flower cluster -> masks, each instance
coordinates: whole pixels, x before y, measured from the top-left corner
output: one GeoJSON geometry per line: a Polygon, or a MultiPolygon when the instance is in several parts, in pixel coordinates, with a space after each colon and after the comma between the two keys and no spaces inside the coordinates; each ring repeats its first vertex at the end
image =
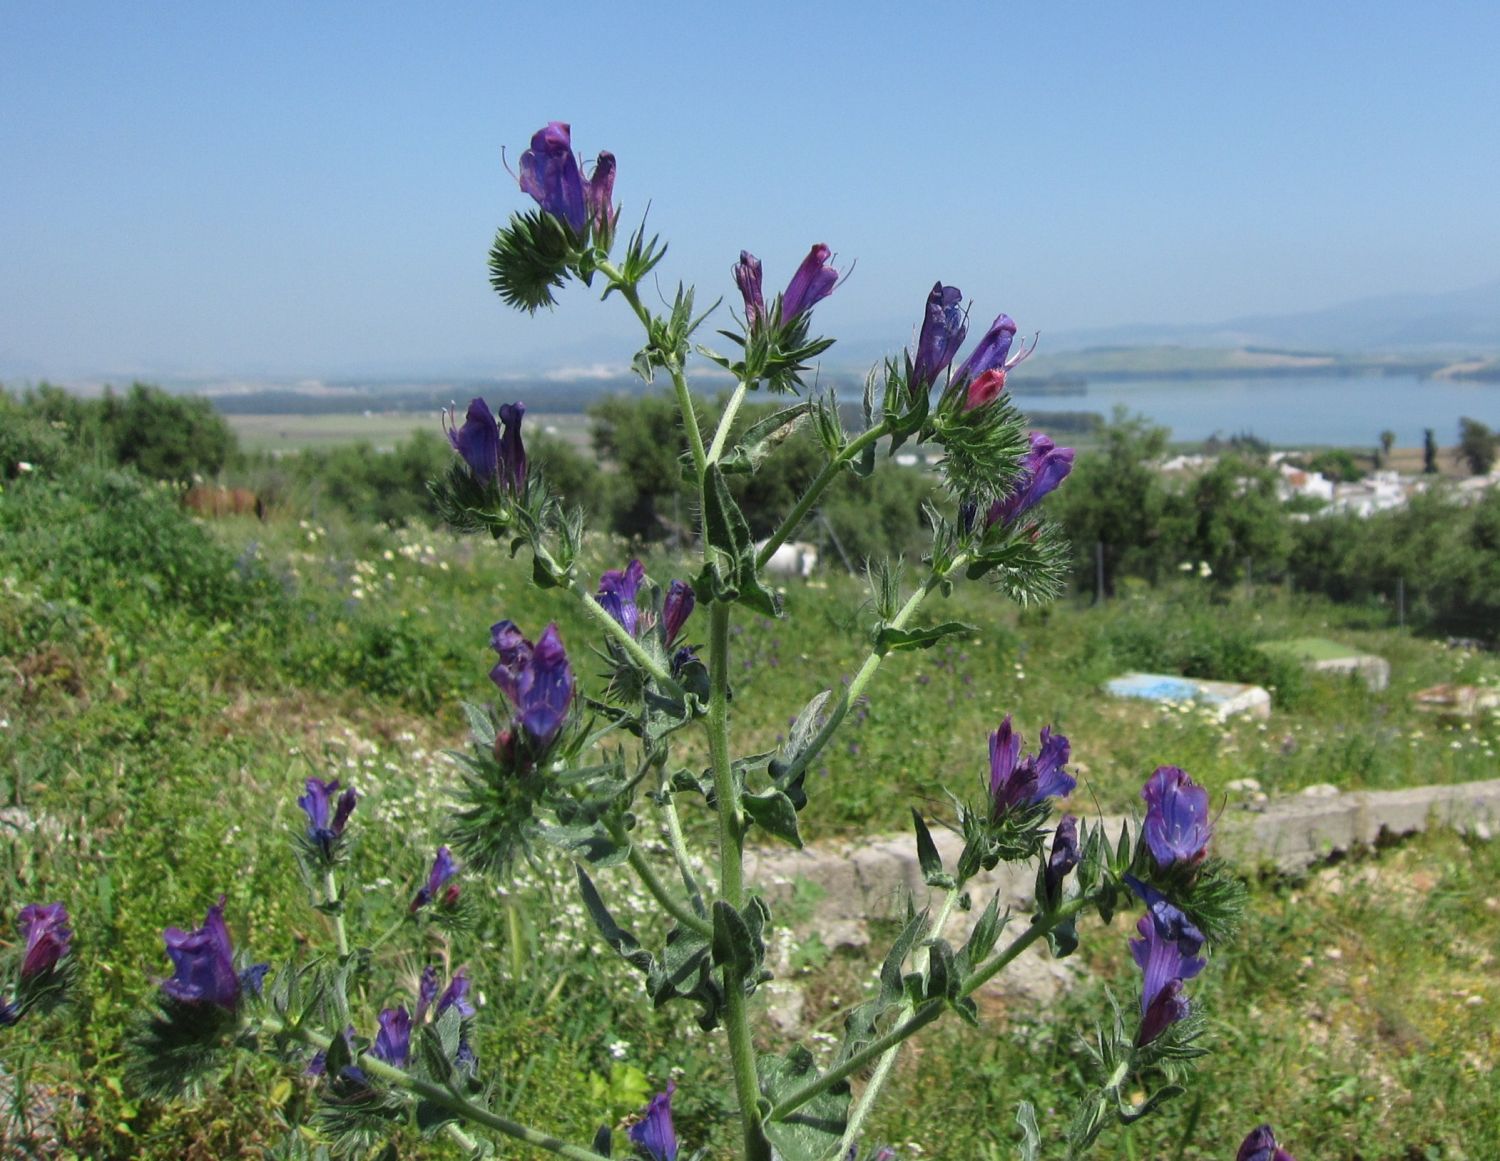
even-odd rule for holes
{"type": "Polygon", "coordinates": [[[740,260],[733,268],[733,277],[742,294],[747,332],[754,334],[770,326],[786,326],[794,323],[832,293],[839,281],[839,272],[831,266],[832,252],[827,245],[819,243],[812,246],[785,289],[768,312],[764,301],[762,263],[749,251],[741,251],[740,260]]]}
{"type": "Polygon", "coordinates": [[[1014,523],[1019,516],[1034,506],[1049,493],[1057,488],[1072,470],[1075,454],[1073,448],[1057,448],[1052,440],[1041,432],[1033,431],[1028,434],[1029,450],[1023,462],[1021,472],[1011,492],[997,500],[989,507],[985,519],[986,528],[996,526],[1007,527],[1014,523]]]}
{"type": "Polygon", "coordinates": [[[1291,1154],[1279,1146],[1272,1127],[1267,1124],[1256,1128],[1246,1137],[1236,1156],[1236,1161],[1297,1161],[1291,1154]]]}
{"type": "Polygon", "coordinates": [[[592,176],[584,180],[579,162],[572,149],[570,125],[562,122],[550,122],[532,136],[531,147],[521,155],[519,183],[522,190],[533,198],[544,211],[565,224],[577,238],[583,239],[592,227],[596,241],[607,250],[619,214],[611,204],[617,161],[612,153],[603,150],[598,154],[592,176]]]}
{"type": "Polygon", "coordinates": [[[476,480],[487,486],[493,485],[511,496],[518,497],[524,495],[527,478],[527,457],[521,434],[525,405],[520,402],[501,406],[499,426],[485,399],[476,397],[469,403],[463,425],[457,428],[452,409],[444,412],[444,426],[451,444],[463,459],[476,480]]]}
{"type": "Polygon", "coordinates": [[[341,783],[337,780],[327,782],[312,776],[306,782],[306,793],[296,800],[309,819],[306,834],[309,845],[325,863],[331,863],[339,846],[347,823],[356,805],[357,795],[353,787],[346,788],[339,794],[341,783]]]}
{"type": "Polygon", "coordinates": [[[1013,732],[1011,716],[1007,714],[1000,727],[989,736],[990,770],[989,793],[993,819],[997,822],[1020,808],[1039,804],[1049,797],[1066,797],[1076,786],[1076,780],[1063,769],[1070,757],[1070,744],[1065,736],[1051,733],[1050,727],[1043,727],[1040,738],[1040,752],[1019,760],[1021,738],[1013,732]]]}
{"type": "MultiPolygon", "coordinates": [[[[535,644],[526,639],[514,622],[502,620],[491,627],[491,645],[500,658],[489,675],[514,708],[516,725],[533,759],[539,760],[556,740],[568,718],[575,692],[573,673],[555,623],[549,624],[535,644]]],[[[513,747],[519,738],[511,731],[504,731],[504,747],[513,747]]],[[[503,747],[497,737],[497,752],[503,747]]]]}
{"type": "Polygon", "coordinates": [[[450,881],[458,874],[458,866],[447,846],[440,846],[425,882],[414,895],[409,907],[409,912],[414,913],[431,903],[437,902],[446,908],[455,907],[459,901],[461,888],[459,883],[450,881]]]}
{"type": "Polygon", "coordinates": [[[639,559],[632,559],[623,570],[613,569],[605,571],[601,576],[596,597],[601,607],[632,639],[641,640],[649,635],[670,659],[674,675],[680,676],[684,668],[697,660],[692,648],[677,645],[686,623],[696,606],[696,597],[690,585],[679,579],[673,579],[662,597],[660,610],[641,603],[641,588],[646,579],[644,567],[639,559]]]}
{"type": "Polygon", "coordinates": [[[22,907],[17,918],[17,927],[25,945],[19,971],[15,998],[10,1001],[0,995],[0,1026],[12,1025],[18,1022],[29,1007],[60,981],[62,963],[71,951],[72,931],[66,906],[61,903],[48,904],[29,904],[22,907]]]}
{"type": "Polygon", "coordinates": [[[237,1010],[244,990],[258,993],[268,965],[263,963],[236,973],[231,941],[224,919],[224,896],[208,909],[203,926],[190,932],[172,926],[162,932],[167,951],[175,973],[161,984],[162,992],[177,1003],[193,1006],[215,1005],[228,1011],[237,1010]]]}

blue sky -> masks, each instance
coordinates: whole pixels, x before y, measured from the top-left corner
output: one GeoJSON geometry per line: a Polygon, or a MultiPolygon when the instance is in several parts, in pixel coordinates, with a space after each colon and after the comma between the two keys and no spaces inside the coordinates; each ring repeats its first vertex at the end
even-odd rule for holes
{"type": "Polygon", "coordinates": [[[827,332],[896,349],[905,342],[934,279],[961,285],[984,319],[1003,309],[1044,332],[1136,322],[1208,322],[1243,314],[1303,310],[1382,292],[1455,290],[1500,278],[1500,5],[1055,3],[592,4],[57,4],[0,0],[0,371],[5,376],[500,373],[628,359],[634,337],[621,307],[572,288],[551,318],[511,316],[488,289],[484,257],[496,226],[524,200],[502,166],[547,119],[569,120],[581,152],[614,151],[627,224],[645,210],[673,247],[661,270],[664,293],[681,277],[710,299],[731,290],[728,269],[742,246],[755,251],[778,286],[813,241],[826,241],[856,273],[818,313],[827,332]]]}

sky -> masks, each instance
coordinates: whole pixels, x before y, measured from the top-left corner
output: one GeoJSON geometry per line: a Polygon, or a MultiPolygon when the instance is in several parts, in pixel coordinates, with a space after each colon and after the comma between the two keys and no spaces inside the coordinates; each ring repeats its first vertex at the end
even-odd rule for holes
{"type": "Polygon", "coordinates": [[[1360,3],[888,3],[872,0],[757,5],[659,4],[107,3],[0,0],[0,376],[6,378],[490,375],[627,362],[638,339],[624,305],[573,285],[550,315],[515,315],[489,290],[485,257],[497,226],[529,203],[506,170],[547,120],[570,121],[578,151],[618,156],[617,200],[630,227],[643,215],[671,246],[651,297],[694,283],[703,302],[735,291],[728,272],[742,247],[762,257],[770,289],[780,286],[813,242],[827,242],[852,274],[817,315],[824,333],[893,351],[908,342],[934,280],[961,286],[982,322],[1003,310],[1043,333],[1145,322],[1189,323],[1320,308],[1371,294],[1453,291],[1500,279],[1500,5],[1360,3]]]}

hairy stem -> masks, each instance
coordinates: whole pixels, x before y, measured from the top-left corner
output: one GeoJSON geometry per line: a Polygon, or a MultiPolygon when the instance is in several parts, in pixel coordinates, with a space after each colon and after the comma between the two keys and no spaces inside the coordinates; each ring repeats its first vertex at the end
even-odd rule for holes
{"type": "MultiPolygon", "coordinates": [[[[706,920],[693,912],[662,883],[649,861],[633,842],[629,847],[628,862],[647,890],[680,925],[705,937],[712,937],[712,925],[706,920]]],[[[617,842],[630,843],[627,837],[622,833],[615,836],[617,842]]]]}
{"type": "Polygon", "coordinates": [[[750,385],[749,380],[740,380],[737,385],[721,417],[710,447],[707,453],[707,463],[716,463],[720,457],[737,413],[744,400],[750,385]]]}
{"type": "MultiPolygon", "coordinates": [[[[482,1126],[512,1138],[576,1161],[610,1161],[592,1150],[567,1143],[554,1136],[501,1116],[471,1102],[444,1086],[411,1075],[366,1052],[358,1056],[357,1064],[366,1074],[439,1106],[473,1124],[482,1126]]],[[[262,1031],[291,1036],[313,1047],[326,1051],[332,1043],[332,1038],[296,1023],[289,1025],[274,1017],[261,1017],[256,1021],[262,1031]]]]}
{"type": "MultiPolygon", "coordinates": [[[[350,955],[346,929],[341,907],[331,912],[336,944],[340,960],[346,959],[350,955]]],[[[324,870],[323,885],[327,903],[332,908],[340,902],[336,881],[331,867],[324,870]]]]}
{"type": "MultiPolygon", "coordinates": [[[[728,635],[730,608],[726,602],[713,602],[710,611],[710,697],[707,724],[719,824],[719,894],[737,912],[744,906],[743,861],[743,827],[728,746],[728,635]]],[[[726,1003],[725,1018],[744,1139],[745,1161],[770,1161],[769,1147],[761,1128],[758,1073],[745,999],[745,981],[742,973],[731,963],[722,966],[726,1003]]]]}
{"type": "Polygon", "coordinates": [[[865,448],[886,434],[889,429],[886,421],[882,421],[856,437],[826,464],[804,494],[758,553],[756,563],[758,568],[763,567],[775,552],[795,531],[829,485],[865,448]]]}
{"type": "Polygon", "coordinates": [[[696,913],[706,914],[701,886],[693,869],[674,799],[669,793],[663,809],[672,852],[685,888],[696,913]]]}

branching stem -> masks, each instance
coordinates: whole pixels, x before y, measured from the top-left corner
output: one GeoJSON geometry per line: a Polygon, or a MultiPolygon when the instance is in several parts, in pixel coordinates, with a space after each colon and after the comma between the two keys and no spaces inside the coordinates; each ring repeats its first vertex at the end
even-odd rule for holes
{"type": "Polygon", "coordinates": [[[829,485],[865,448],[887,434],[889,427],[886,421],[882,421],[856,437],[826,464],[788,515],[757,555],[757,568],[762,568],[776,551],[795,531],[829,485]]]}

